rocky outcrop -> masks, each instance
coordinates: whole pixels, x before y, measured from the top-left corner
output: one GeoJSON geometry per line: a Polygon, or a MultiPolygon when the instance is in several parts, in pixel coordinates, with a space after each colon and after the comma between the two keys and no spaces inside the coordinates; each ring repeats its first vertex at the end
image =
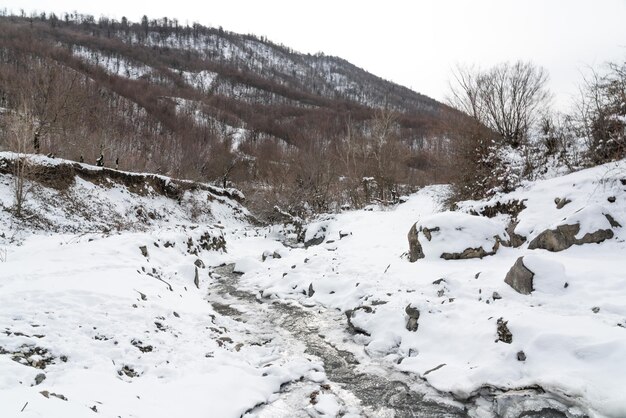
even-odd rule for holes
{"type": "Polygon", "coordinates": [[[534,290],[533,285],[534,273],[525,266],[523,262],[523,257],[519,257],[509,271],[506,276],[504,281],[519,293],[527,295],[531,293],[534,290]]]}
{"type": "MultiPolygon", "coordinates": [[[[612,239],[614,235],[612,229],[600,229],[594,232],[585,234],[582,238],[575,238],[580,230],[580,224],[566,224],[557,226],[555,229],[550,229],[546,230],[541,233],[531,241],[528,247],[530,249],[545,249],[552,252],[562,251],[574,245],[580,245],[592,243],[600,243],[608,239],[612,239]]],[[[610,215],[605,215],[610,222],[610,215]]]]}

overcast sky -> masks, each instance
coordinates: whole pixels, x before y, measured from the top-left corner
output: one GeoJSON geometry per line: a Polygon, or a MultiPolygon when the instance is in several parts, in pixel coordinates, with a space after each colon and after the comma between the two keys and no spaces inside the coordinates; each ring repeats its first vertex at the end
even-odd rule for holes
{"type": "Polygon", "coordinates": [[[582,72],[590,67],[599,68],[607,61],[623,61],[626,57],[626,0],[431,0],[427,1],[391,0],[368,1],[336,0],[297,1],[293,0],[242,0],[200,1],[178,0],[141,2],[116,0],[88,2],[81,0],[4,0],[2,7],[15,11],[75,11],[119,19],[123,16],[137,22],[144,13],[151,18],[163,17],[178,18],[181,23],[189,22],[222,27],[227,30],[264,36],[303,52],[337,55],[375,74],[440,100],[445,98],[452,68],[458,63],[488,66],[507,60],[531,60],[550,72],[550,86],[555,95],[555,105],[563,111],[576,93],[582,72]]]}

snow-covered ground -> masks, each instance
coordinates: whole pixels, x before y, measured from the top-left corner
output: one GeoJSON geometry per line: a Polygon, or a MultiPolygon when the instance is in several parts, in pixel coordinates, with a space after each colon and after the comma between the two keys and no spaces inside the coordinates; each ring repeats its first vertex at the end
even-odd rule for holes
{"type": "Polygon", "coordinates": [[[36,228],[11,216],[11,176],[0,176],[0,416],[83,417],[97,410],[102,416],[165,417],[174,416],[237,417],[249,411],[248,416],[359,416],[392,416],[359,408],[363,399],[346,383],[334,382],[333,364],[325,364],[325,355],[311,349],[303,335],[284,323],[294,311],[309,318],[313,337],[358,359],[358,373],[396,373],[412,385],[422,381],[442,392],[450,392],[469,415],[517,417],[525,411],[554,408],[569,416],[626,417],[626,257],[625,233],[619,225],[626,225],[626,161],[618,162],[549,180],[526,184],[517,191],[482,202],[461,202],[457,212],[444,212],[445,186],[426,187],[395,208],[372,208],[323,217],[309,227],[307,238],[323,237],[322,244],[287,246],[281,226],[260,227],[249,224],[246,210],[216,189],[189,189],[175,200],[151,189],[140,193],[124,184],[78,178],[68,189],[39,188],[32,192],[27,204],[36,228]],[[610,230],[612,237],[600,243],[576,244],[560,252],[527,248],[542,231],[566,224],[580,225],[576,239],[599,230],[610,230]],[[525,266],[534,272],[532,294],[520,294],[504,281],[507,272],[522,255],[525,266]],[[488,253],[497,240],[495,254],[473,259],[443,260],[438,253],[455,253],[484,244],[488,253]],[[407,234],[416,221],[425,257],[409,263],[407,234]],[[210,267],[232,262],[242,275],[226,289],[223,277],[210,267]],[[506,247],[513,232],[524,242],[518,247],[506,247]],[[511,337],[498,333],[498,322],[505,323],[511,337]],[[556,198],[570,200],[557,210],[556,198]],[[406,328],[417,318],[417,331],[406,328]],[[431,239],[426,239],[423,228],[428,226],[431,239]]]}

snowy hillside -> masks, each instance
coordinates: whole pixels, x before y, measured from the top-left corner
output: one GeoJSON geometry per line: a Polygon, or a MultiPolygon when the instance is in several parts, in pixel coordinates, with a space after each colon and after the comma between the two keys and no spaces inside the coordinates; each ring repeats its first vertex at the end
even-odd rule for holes
{"type": "Polygon", "coordinates": [[[27,199],[25,220],[12,216],[11,154],[3,154],[0,181],[0,417],[84,417],[96,412],[104,417],[299,417],[484,416],[625,417],[626,362],[626,277],[625,271],[626,160],[561,177],[527,184],[517,191],[485,201],[460,203],[456,211],[445,211],[446,186],[427,186],[394,208],[373,207],[321,217],[307,226],[299,243],[291,225],[257,226],[251,220],[237,192],[145,174],[139,175],[40,158],[40,165],[52,168],[27,199]]]}

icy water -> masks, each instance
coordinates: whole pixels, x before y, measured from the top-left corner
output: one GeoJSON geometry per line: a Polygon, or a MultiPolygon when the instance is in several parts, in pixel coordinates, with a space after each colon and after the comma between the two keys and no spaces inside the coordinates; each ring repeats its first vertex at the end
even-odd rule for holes
{"type": "MultiPolygon", "coordinates": [[[[317,357],[324,365],[324,370],[331,384],[339,385],[350,399],[356,399],[360,415],[370,417],[446,417],[495,416],[508,418],[537,417],[555,418],[581,416],[564,413],[568,408],[553,399],[544,397],[540,394],[528,393],[505,396],[494,402],[494,396],[478,397],[464,403],[456,402],[450,395],[440,393],[433,396],[434,390],[413,376],[393,370],[391,366],[372,359],[362,365],[353,353],[339,349],[326,340],[320,326],[328,326],[328,321],[321,321],[320,314],[295,304],[276,301],[262,301],[255,294],[240,289],[238,283],[240,275],[233,273],[233,264],[213,269],[217,274],[209,300],[216,311],[239,321],[247,321],[256,316],[262,318],[263,323],[287,339],[286,345],[304,345],[304,353],[317,357]],[[412,389],[417,386],[424,387],[429,396],[412,389]],[[245,314],[230,303],[245,307],[245,314]],[[364,368],[375,369],[377,373],[364,372],[364,368]],[[538,398],[534,403],[532,397],[538,398]]],[[[302,382],[286,386],[281,395],[289,405],[289,397],[306,397],[308,388],[302,382]]],[[[289,417],[308,416],[303,410],[284,411],[289,417]]],[[[299,403],[291,401],[292,406],[299,403]]]]}

